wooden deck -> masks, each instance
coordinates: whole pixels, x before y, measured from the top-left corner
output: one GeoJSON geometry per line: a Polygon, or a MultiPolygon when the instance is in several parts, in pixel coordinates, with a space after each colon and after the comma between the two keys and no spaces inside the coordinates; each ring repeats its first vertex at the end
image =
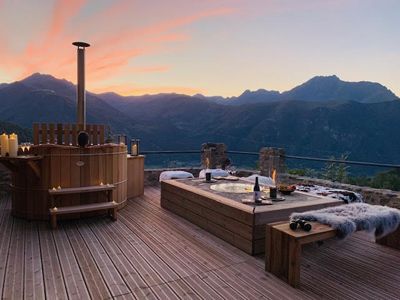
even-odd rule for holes
{"type": "Polygon", "coordinates": [[[357,234],[343,242],[333,242],[325,244],[319,249],[313,246],[305,249],[301,269],[302,276],[299,290],[295,289],[265,271],[263,257],[252,257],[179,217],[162,209],[159,204],[160,191],[155,188],[146,188],[145,196],[131,201],[119,214],[119,221],[113,222],[106,218],[93,218],[80,221],[61,221],[58,230],[52,231],[47,222],[27,222],[10,216],[10,201],[6,199],[0,200],[0,297],[8,299],[112,299],[174,299],[178,298],[225,299],[400,299],[400,252],[368,241],[365,234],[357,234]]]}

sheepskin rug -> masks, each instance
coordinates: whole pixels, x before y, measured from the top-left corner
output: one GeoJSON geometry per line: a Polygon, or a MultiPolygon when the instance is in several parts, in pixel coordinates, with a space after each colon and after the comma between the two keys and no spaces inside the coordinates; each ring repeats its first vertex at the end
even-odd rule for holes
{"type": "Polygon", "coordinates": [[[291,214],[290,219],[295,220],[315,221],[324,224],[329,225],[337,230],[339,238],[344,238],[356,231],[364,230],[374,234],[378,238],[382,237],[396,230],[400,224],[400,210],[386,206],[372,205],[364,203],[354,203],[317,210],[291,214]]]}

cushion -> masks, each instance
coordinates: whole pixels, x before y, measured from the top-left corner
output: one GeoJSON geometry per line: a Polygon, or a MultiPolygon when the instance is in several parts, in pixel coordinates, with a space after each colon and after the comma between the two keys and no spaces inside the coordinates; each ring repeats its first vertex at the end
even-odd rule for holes
{"type": "Polygon", "coordinates": [[[218,169],[202,169],[199,174],[199,178],[205,178],[205,175],[206,171],[209,172],[211,172],[212,177],[220,176],[221,177],[225,177],[229,176],[229,174],[226,170],[218,169]]]}
{"type": "Polygon", "coordinates": [[[185,171],[163,171],[160,175],[159,180],[160,182],[164,180],[173,179],[181,179],[194,178],[193,174],[190,173],[185,171]]]}
{"type": "Polygon", "coordinates": [[[248,177],[241,178],[242,180],[253,183],[254,185],[255,181],[255,179],[257,176],[259,180],[259,184],[270,186],[275,186],[275,184],[271,177],[262,176],[255,174],[252,175],[248,177]]]}

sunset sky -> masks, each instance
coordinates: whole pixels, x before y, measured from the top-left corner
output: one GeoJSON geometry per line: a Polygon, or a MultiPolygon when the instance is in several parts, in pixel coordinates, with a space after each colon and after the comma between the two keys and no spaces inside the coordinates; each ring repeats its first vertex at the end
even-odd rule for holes
{"type": "Polygon", "coordinates": [[[400,96],[400,0],[171,0],[0,0],[0,82],[10,82],[24,78],[35,72],[45,73],[76,82],[76,50],[70,43],[80,39],[93,45],[87,51],[87,89],[95,92],[114,91],[124,95],[166,92],[229,96],[238,95],[247,89],[255,90],[261,88],[283,91],[291,88],[316,75],[338,75],[341,79],[349,81],[375,81],[383,84],[400,96]]]}

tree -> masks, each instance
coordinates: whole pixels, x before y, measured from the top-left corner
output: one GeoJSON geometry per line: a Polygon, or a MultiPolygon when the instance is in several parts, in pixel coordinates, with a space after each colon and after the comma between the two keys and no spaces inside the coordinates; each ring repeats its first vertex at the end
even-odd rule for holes
{"type": "MultiPolygon", "coordinates": [[[[329,180],[341,182],[346,182],[348,179],[348,169],[349,167],[344,163],[331,162],[327,162],[324,169],[323,174],[324,178],[329,180]]],[[[334,156],[330,157],[330,160],[336,160],[346,161],[348,157],[349,153],[344,153],[346,154],[343,154],[337,159],[334,156]]]]}

